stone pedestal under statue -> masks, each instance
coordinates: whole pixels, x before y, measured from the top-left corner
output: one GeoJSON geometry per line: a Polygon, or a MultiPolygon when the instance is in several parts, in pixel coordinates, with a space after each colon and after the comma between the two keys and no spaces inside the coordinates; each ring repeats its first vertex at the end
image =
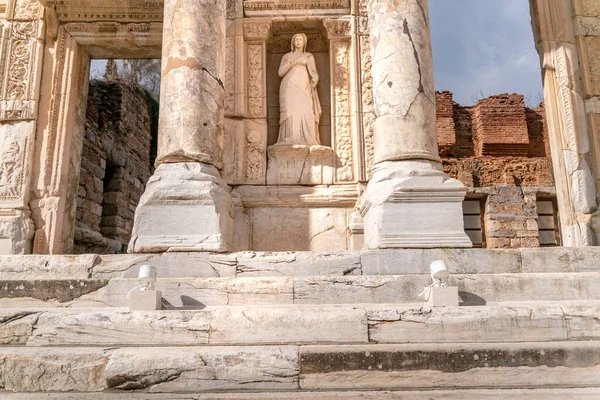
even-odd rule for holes
{"type": "Polygon", "coordinates": [[[333,184],[334,167],[333,169],[334,155],[333,150],[329,147],[317,145],[313,146],[301,145],[278,145],[269,146],[268,151],[267,185],[308,185],[333,184]]]}

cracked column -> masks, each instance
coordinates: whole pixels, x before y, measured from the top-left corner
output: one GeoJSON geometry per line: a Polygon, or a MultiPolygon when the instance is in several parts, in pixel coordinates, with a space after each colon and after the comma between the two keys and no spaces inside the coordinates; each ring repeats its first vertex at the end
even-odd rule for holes
{"type": "Polygon", "coordinates": [[[472,247],[463,225],[462,205],[466,192],[465,186],[460,182],[447,176],[443,171],[437,144],[435,95],[427,0],[368,0],[368,9],[372,62],[373,92],[376,116],[374,139],[374,161],[371,180],[361,198],[360,212],[364,220],[365,248],[428,247],[472,247]]]}
{"type": "Polygon", "coordinates": [[[222,179],[218,171],[222,166],[222,136],[224,107],[225,35],[226,0],[189,1],[175,0],[165,0],[162,60],[162,71],[157,168],[149,182],[137,208],[129,252],[193,251],[230,251],[233,240],[233,205],[229,188],[222,179]]]}

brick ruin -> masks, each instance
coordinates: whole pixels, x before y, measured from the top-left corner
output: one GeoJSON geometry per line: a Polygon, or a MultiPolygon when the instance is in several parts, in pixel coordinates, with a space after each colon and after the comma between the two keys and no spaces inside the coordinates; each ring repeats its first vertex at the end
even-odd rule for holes
{"type": "MultiPolygon", "coordinates": [[[[467,203],[479,202],[479,219],[471,217],[478,211],[465,211],[465,229],[477,232],[477,238],[471,237],[474,242],[479,238],[477,246],[491,248],[501,248],[540,247],[540,231],[549,230],[555,233],[557,222],[555,207],[548,208],[548,204],[554,205],[555,193],[545,112],[543,105],[533,108],[526,108],[522,94],[502,94],[483,99],[472,107],[462,107],[453,101],[451,92],[437,92],[438,141],[445,172],[463,182],[469,189],[467,203]],[[542,217],[543,225],[538,226],[541,209],[552,217],[549,221],[542,217]]],[[[557,245],[560,241],[554,236],[543,238],[541,245],[557,245]]]]}
{"type": "Polygon", "coordinates": [[[145,186],[153,171],[153,165],[156,152],[156,121],[157,107],[147,93],[139,87],[119,82],[91,81],[89,90],[76,216],[75,242],[74,253],[122,253],[126,252],[133,225],[134,213],[145,186]]]}

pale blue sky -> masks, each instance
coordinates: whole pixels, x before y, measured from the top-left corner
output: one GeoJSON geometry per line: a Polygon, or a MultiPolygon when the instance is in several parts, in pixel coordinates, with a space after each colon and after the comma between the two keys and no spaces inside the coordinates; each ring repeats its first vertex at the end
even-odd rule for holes
{"type": "MultiPolygon", "coordinates": [[[[454,93],[454,100],[463,105],[472,105],[472,98],[502,93],[519,93],[525,95],[530,105],[537,105],[542,89],[539,58],[535,49],[531,26],[528,0],[429,0],[436,90],[449,90],[454,93]]],[[[104,63],[94,63],[95,76],[103,76],[104,63]]]]}
{"type": "Polygon", "coordinates": [[[471,105],[474,96],[504,93],[519,93],[529,97],[531,103],[535,103],[542,90],[541,76],[539,58],[535,49],[529,10],[529,0],[429,0],[429,5],[435,73],[435,82],[436,90],[449,90],[454,93],[454,100],[463,105],[471,105]]]}

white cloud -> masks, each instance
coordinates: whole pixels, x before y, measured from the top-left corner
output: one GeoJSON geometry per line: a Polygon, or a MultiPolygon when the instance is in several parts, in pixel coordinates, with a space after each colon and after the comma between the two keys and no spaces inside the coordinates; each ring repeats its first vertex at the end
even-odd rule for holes
{"type": "Polygon", "coordinates": [[[480,92],[487,94],[509,93],[516,92],[526,95],[531,93],[536,94],[541,91],[541,76],[538,57],[534,47],[528,2],[524,0],[483,1],[479,0],[430,0],[430,9],[436,80],[436,89],[453,91],[455,100],[464,105],[472,104],[471,97],[480,92]]]}

